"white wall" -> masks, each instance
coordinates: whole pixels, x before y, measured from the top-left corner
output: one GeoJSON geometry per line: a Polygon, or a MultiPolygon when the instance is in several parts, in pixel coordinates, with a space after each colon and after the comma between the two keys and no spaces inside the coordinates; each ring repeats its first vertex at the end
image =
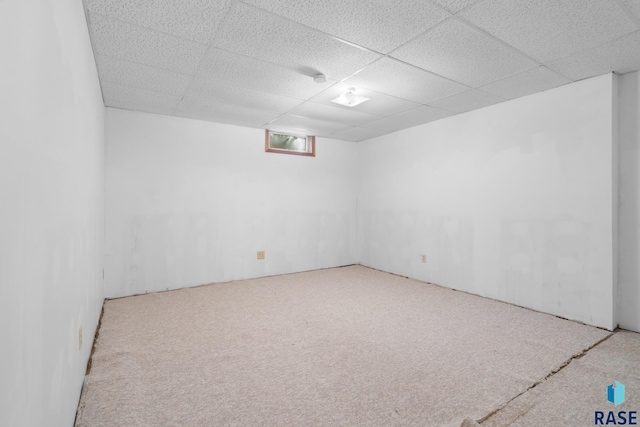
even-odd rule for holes
{"type": "Polygon", "coordinates": [[[640,96],[639,73],[635,72],[621,76],[620,80],[619,113],[619,177],[620,197],[619,220],[619,320],[620,327],[640,332],[640,177],[639,173],[640,157],[640,96]]]}
{"type": "Polygon", "coordinates": [[[355,201],[356,169],[356,143],[318,138],[316,158],[264,153],[264,130],[107,108],[106,259],[105,288],[108,296],[113,297],[210,283],[345,265],[356,262],[356,206],[355,201]],[[266,260],[255,259],[258,250],[266,251],[266,260]]]}
{"type": "Polygon", "coordinates": [[[613,214],[615,177],[613,124],[614,82],[612,75],[606,75],[373,139],[361,144],[358,229],[359,259],[364,265],[466,291],[607,328],[615,328],[613,291],[614,287],[613,214]],[[420,254],[427,254],[427,264],[421,263],[420,254]]]}
{"type": "Polygon", "coordinates": [[[103,299],[102,285],[104,150],[104,110],[82,4],[76,0],[0,0],[0,51],[2,55],[0,70],[0,423],[4,426],[72,426],[89,354],[103,299]],[[79,330],[82,326],[83,345],[79,349],[79,330]]]}

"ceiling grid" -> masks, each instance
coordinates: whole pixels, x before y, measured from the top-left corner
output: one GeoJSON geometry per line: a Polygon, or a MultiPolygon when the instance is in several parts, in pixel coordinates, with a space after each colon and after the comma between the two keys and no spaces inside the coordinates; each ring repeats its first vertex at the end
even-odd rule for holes
{"type": "Polygon", "coordinates": [[[293,0],[286,2],[271,0],[84,0],[105,105],[118,108],[354,141],[360,141],[609,72],[624,73],[640,69],[640,0],[371,0],[293,0]],[[352,108],[330,102],[351,88],[369,100],[352,108]],[[314,83],[314,74],[326,74],[326,83],[314,83]]]}

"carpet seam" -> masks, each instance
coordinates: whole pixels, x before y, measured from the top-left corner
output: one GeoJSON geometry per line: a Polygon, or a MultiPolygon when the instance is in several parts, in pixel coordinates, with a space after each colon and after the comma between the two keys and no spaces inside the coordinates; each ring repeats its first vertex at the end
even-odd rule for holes
{"type": "Polygon", "coordinates": [[[535,382],[525,390],[510,399],[488,414],[475,421],[479,424],[483,423],[485,421],[502,410],[513,401],[544,382],[561,371],[569,365],[572,361],[581,359],[583,357],[591,350],[600,344],[606,341],[616,334],[615,330],[605,337],[597,341],[593,345],[570,357],[557,367],[552,370],[546,376],[535,382]]]}

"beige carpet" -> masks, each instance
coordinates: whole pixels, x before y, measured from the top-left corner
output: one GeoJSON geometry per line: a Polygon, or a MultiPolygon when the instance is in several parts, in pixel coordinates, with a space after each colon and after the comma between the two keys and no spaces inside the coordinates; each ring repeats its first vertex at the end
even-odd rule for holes
{"type": "Polygon", "coordinates": [[[77,426],[305,426],[459,426],[465,418],[482,419],[577,355],[608,336],[608,332],[544,314],[358,266],[347,267],[213,285],[107,301],[89,379],[79,409],[77,426]]]}
{"type": "Polygon", "coordinates": [[[620,412],[638,411],[639,415],[635,422],[640,424],[640,334],[626,331],[618,331],[614,335],[591,350],[583,357],[572,361],[568,366],[542,383],[512,401],[504,408],[483,422],[481,426],[595,426],[595,412],[599,411],[605,414],[602,418],[606,422],[609,411],[620,412]],[[625,386],[625,401],[617,407],[607,400],[607,387],[617,381],[625,386]]]}

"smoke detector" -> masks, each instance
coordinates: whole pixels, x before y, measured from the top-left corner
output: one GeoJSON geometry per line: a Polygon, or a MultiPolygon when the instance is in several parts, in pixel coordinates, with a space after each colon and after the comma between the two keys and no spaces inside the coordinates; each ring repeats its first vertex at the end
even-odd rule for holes
{"type": "Polygon", "coordinates": [[[317,73],[313,78],[315,83],[325,83],[327,80],[327,76],[321,73],[317,73]]]}

